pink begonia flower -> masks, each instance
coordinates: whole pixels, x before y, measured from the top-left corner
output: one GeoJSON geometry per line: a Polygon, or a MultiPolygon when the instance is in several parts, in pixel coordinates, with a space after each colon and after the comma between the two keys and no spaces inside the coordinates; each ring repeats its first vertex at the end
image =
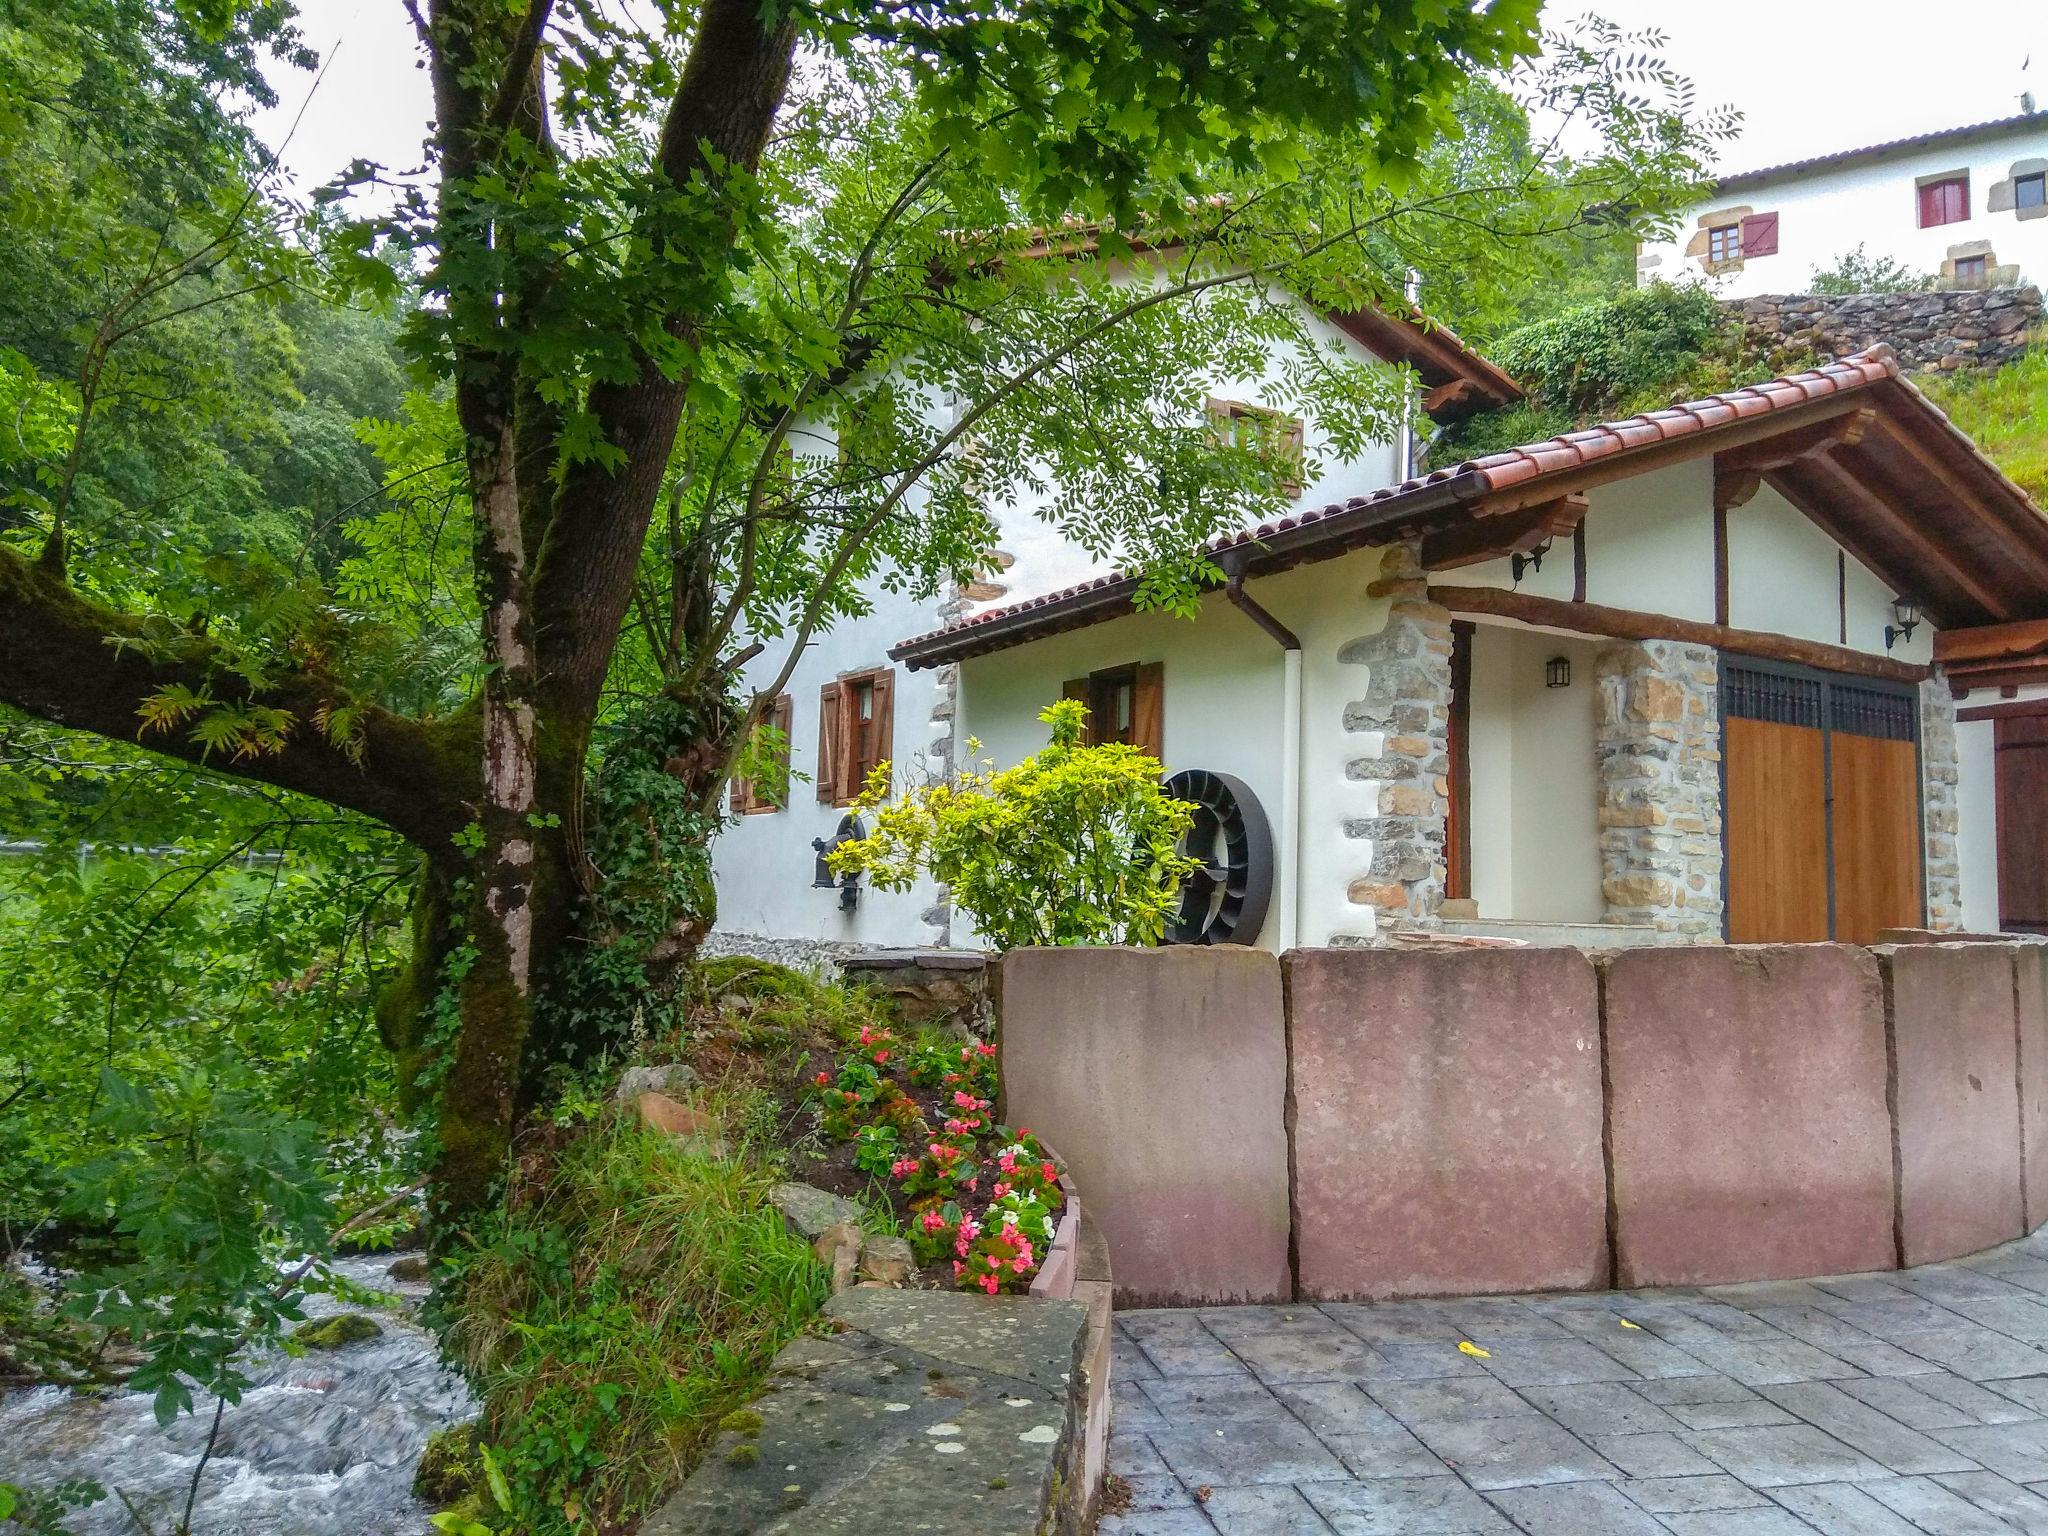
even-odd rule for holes
{"type": "Polygon", "coordinates": [[[940,1212],[934,1210],[923,1213],[922,1221],[926,1231],[931,1232],[943,1229],[946,1224],[944,1219],[940,1212]]]}
{"type": "Polygon", "coordinates": [[[979,1236],[982,1229],[979,1223],[971,1216],[964,1216],[960,1224],[959,1232],[970,1241],[979,1236]]]}
{"type": "Polygon", "coordinates": [[[1040,1164],[1040,1173],[1049,1181],[1057,1181],[1058,1171],[1054,1163],[1049,1160],[1040,1164]]]}
{"type": "Polygon", "coordinates": [[[998,1157],[998,1165],[1004,1173],[1013,1173],[1016,1168],[1016,1159],[1014,1155],[1006,1151],[998,1157]]]}
{"type": "Polygon", "coordinates": [[[1029,1239],[1019,1238],[1019,1248],[1020,1262],[1027,1263],[1034,1261],[1035,1253],[1029,1239]]]}
{"type": "Polygon", "coordinates": [[[1008,1183],[999,1181],[992,1186],[991,1194],[999,1200],[1010,1193],[1011,1187],[1008,1183]]]}
{"type": "Polygon", "coordinates": [[[964,1263],[956,1259],[953,1263],[953,1271],[956,1282],[962,1277],[966,1267],[964,1263]]]}
{"type": "Polygon", "coordinates": [[[997,1053],[997,1049],[994,1045],[986,1043],[977,1043],[974,1048],[982,1057],[994,1057],[997,1053]]]}
{"type": "Polygon", "coordinates": [[[982,1276],[980,1283],[987,1294],[994,1295],[998,1292],[999,1282],[996,1276],[992,1273],[982,1276]]]}
{"type": "Polygon", "coordinates": [[[892,1175],[899,1178],[904,1178],[916,1172],[919,1165],[916,1158],[903,1158],[893,1163],[891,1167],[892,1175]]]}
{"type": "Polygon", "coordinates": [[[878,1050],[873,1053],[873,1060],[878,1064],[886,1063],[890,1054],[887,1049],[878,1050]]]}
{"type": "Polygon", "coordinates": [[[1012,1261],[1011,1268],[1018,1274],[1024,1274],[1030,1267],[1031,1262],[1028,1257],[1021,1254],[1012,1261]]]}
{"type": "Polygon", "coordinates": [[[966,1182],[965,1187],[969,1192],[976,1192],[978,1189],[978,1177],[970,1179],[966,1182]]]}

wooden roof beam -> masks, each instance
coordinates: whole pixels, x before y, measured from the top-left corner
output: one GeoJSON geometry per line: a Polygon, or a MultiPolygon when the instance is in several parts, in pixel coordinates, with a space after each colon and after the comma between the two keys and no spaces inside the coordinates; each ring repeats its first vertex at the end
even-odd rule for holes
{"type": "Polygon", "coordinates": [[[2003,537],[1999,540],[2023,560],[2035,580],[2048,585],[2048,521],[2027,509],[2032,528],[1990,508],[1982,494],[1968,486],[1952,465],[1945,462],[1914,434],[1886,415],[1878,423],[1884,442],[1911,460],[1917,471],[1938,487],[1952,503],[1993,524],[2001,535],[2018,534],[2019,538],[2003,537]]]}
{"type": "Polygon", "coordinates": [[[2031,619],[2012,623],[1939,631],[1934,640],[1934,655],[1937,662],[1973,662],[2025,656],[2048,651],[2048,619],[2031,619]]]}
{"type": "Polygon", "coordinates": [[[1859,443],[1878,414],[1874,406],[1865,405],[1841,415],[1804,428],[1761,440],[1716,454],[1717,487],[1724,472],[1734,477],[1743,473],[1760,474],[1859,443]]]}
{"type": "Polygon", "coordinates": [[[1420,557],[1425,571],[1445,570],[1536,549],[1554,538],[1574,532],[1586,515],[1588,504],[1585,494],[1564,496],[1502,516],[1478,517],[1424,535],[1420,557]]]}
{"type": "MultiPolygon", "coordinates": [[[[2020,617],[2009,597],[1989,585],[1859,478],[1843,462],[1821,454],[1767,475],[1772,485],[1847,548],[1863,551],[1868,544],[1823,508],[1822,501],[1830,497],[1861,512],[1883,534],[1909,549],[1918,565],[1934,570],[1953,590],[1961,592],[1997,621],[2020,617]],[[1816,481],[1821,496],[1795,492],[1800,476],[1816,481]]],[[[1881,572],[1897,592],[1922,602],[1935,615],[1938,627],[1950,627],[1943,622],[1944,607],[1934,594],[1914,589],[1925,584],[1900,579],[1907,573],[1889,569],[1881,572]]]]}

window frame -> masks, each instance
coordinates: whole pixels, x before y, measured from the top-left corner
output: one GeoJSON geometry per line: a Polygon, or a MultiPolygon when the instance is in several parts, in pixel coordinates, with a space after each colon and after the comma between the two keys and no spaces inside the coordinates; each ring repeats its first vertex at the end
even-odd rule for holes
{"type": "Polygon", "coordinates": [[[1743,260],[1742,221],[1738,219],[1728,223],[1708,226],[1707,264],[1714,267],[1721,267],[1743,260]],[[1717,254],[1717,245],[1721,248],[1717,254]]]}
{"type": "Polygon", "coordinates": [[[1291,475],[1283,474],[1279,489],[1291,498],[1299,498],[1305,490],[1305,422],[1303,418],[1276,408],[1231,398],[1211,397],[1206,401],[1206,410],[1219,436],[1230,446],[1247,447],[1238,430],[1242,423],[1257,423],[1260,430],[1271,432],[1280,445],[1280,456],[1291,469],[1291,475]]]}
{"type": "Polygon", "coordinates": [[[895,668],[877,667],[844,673],[821,687],[818,796],[820,802],[843,808],[856,800],[869,773],[881,763],[894,761],[893,730],[895,668]],[[858,712],[864,690],[870,714],[864,723],[858,712]]]}
{"type": "Polygon", "coordinates": [[[1916,183],[1916,210],[1919,229],[1936,228],[1969,221],[1971,214],[1969,172],[1965,171],[1935,177],[1916,183]],[[1930,194],[1956,189],[1955,205],[1956,211],[1953,217],[1928,218],[1930,194]]]}
{"type": "Polygon", "coordinates": [[[2048,171],[2037,171],[2018,175],[2013,178],[2014,197],[2014,211],[2017,213],[2048,206],[2048,171]],[[2023,201],[2021,190],[2025,187],[2031,187],[2037,195],[2033,202],[2023,201]]]}
{"type": "Polygon", "coordinates": [[[1067,680],[1062,686],[1062,697],[1081,701],[1088,709],[1082,740],[1083,745],[1125,744],[1163,762],[1164,741],[1163,662],[1131,661],[1096,670],[1083,677],[1067,680]],[[1113,732],[1103,732],[1101,722],[1113,713],[1118,692],[1127,688],[1130,705],[1129,725],[1113,732]]]}
{"type": "Polygon", "coordinates": [[[1955,258],[1952,263],[1952,279],[1958,287],[1980,287],[1989,285],[1992,267],[1991,257],[1980,254],[1955,258]],[[1974,269],[1967,273],[1963,270],[1967,266],[1974,269]]]}
{"type": "Polygon", "coordinates": [[[770,726],[783,732],[783,743],[780,754],[782,783],[780,801],[759,793],[756,781],[734,774],[730,786],[732,810],[739,816],[779,812],[788,808],[792,751],[793,697],[785,692],[775,698],[756,725],[770,726]]]}

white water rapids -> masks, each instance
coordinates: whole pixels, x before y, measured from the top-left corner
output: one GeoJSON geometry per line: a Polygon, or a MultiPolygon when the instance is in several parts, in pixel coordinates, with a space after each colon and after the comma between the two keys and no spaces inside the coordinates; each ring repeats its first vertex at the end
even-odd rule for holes
{"type": "MultiPolygon", "coordinates": [[[[318,1295],[305,1304],[309,1318],[360,1309],[377,1319],[382,1335],[333,1350],[309,1350],[298,1359],[270,1352],[245,1369],[254,1384],[223,1416],[219,1439],[203,1473],[192,1523],[193,1536],[362,1536],[429,1532],[429,1511],[409,1493],[415,1466],[429,1432],[475,1412],[464,1382],[440,1365],[432,1338],[402,1310],[355,1308],[318,1295]]],[[[207,1398],[166,1430],[158,1429],[148,1397],[123,1391],[100,1396],[41,1387],[0,1397],[0,1479],[35,1488],[89,1476],[108,1487],[109,1499],[64,1521],[79,1536],[138,1536],[137,1527],[112,1491],[119,1487],[159,1535],[174,1530],[216,1406],[207,1398]]],[[[415,1307],[426,1291],[424,1284],[393,1282],[386,1273],[397,1254],[339,1259],[334,1270],[362,1286],[399,1293],[415,1307]]]]}

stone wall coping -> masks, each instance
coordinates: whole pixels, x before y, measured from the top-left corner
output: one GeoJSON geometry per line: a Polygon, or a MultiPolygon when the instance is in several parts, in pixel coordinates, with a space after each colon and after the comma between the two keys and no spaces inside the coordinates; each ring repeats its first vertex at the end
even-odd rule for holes
{"type": "Polygon", "coordinates": [[[978,950],[926,948],[868,950],[848,955],[839,961],[842,972],[919,968],[935,970],[978,970],[987,967],[991,958],[987,952],[978,950]]]}

